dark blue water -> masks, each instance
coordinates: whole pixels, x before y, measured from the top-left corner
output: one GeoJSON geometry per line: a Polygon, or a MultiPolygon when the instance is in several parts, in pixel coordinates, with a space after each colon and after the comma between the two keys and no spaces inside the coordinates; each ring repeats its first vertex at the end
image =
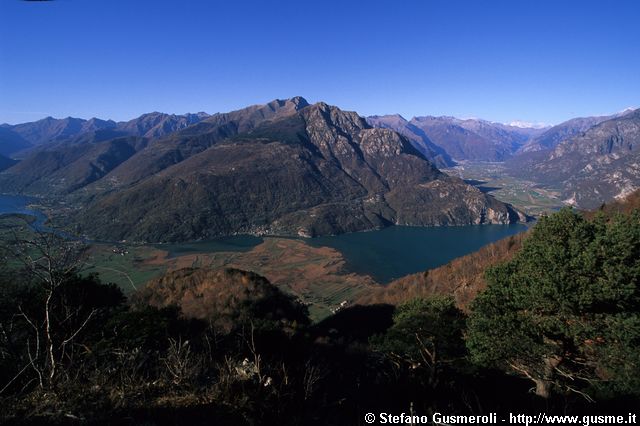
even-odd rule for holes
{"type": "Polygon", "coordinates": [[[29,205],[37,201],[36,199],[28,197],[22,196],[4,195],[0,194],[0,215],[7,214],[22,214],[32,216],[36,219],[31,225],[34,229],[43,230],[47,230],[44,224],[48,218],[42,212],[28,208],[29,205]]]}
{"type": "MultiPolygon", "coordinates": [[[[523,225],[482,225],[478,226],[444,227],[419,227],[395,226],[376,231],[352,233],[334,236],[305,239],[297,238],[314,247],[331,247],[342,253],[346,261],[346,267],[348,271],[372,276],[377,282],[385,284],[396,278],[440,266],[454,259],[475,251],[485,245],[528,229],[523,225]]],[[[221,237],[206,241],[198,242],[156,245],[168,251],[171,257],[187,254],[229,251],[242,252],[248,251],[262,242],[263,238],[247,235],[221,237]]]]}
{"type": "Polygon", "coordinates": [[[378,283],[387,283],[396,278],[440,266],[454,259],[475,251],[485,245],[528,229],[523,225],[479,225],[477,226],[443,227],[419,227],[395,226],[376,231],[352,233],[335,236],[313,238],[306,241],[313,246],[328,246],[340,251],[346,259],[348,269],[352,272],[371,275],[378,283]]]}
{"type": "MultiPolygon", "coordinates": [[[[338,250],[345,257],[347,269],[351,272],[370,275],[379,283],[387,283],[396,278],[442,265],[452,260],[477,250],[485,245],[528,229],[523,225],[480,225],[478,226],[444,227],[417,227],[395,226],[376,231],[352,233],[334,236],[303,239],[309,245],[317,247],[326,246],[338,250]]],[[[210,241],[157,245],[174,256],[195,253],[230,251],[242,252],[250,250],[262,242],[263,238],[247,235],[214,238],[210,241]]],[[[37,219],[31,226],[37,229],[48,231],[45,225],[46,217],[43,213],[27,207],[34,199],[28,197],[0,195],[0,214],[19,213],[33,216],[37,219]]]]}

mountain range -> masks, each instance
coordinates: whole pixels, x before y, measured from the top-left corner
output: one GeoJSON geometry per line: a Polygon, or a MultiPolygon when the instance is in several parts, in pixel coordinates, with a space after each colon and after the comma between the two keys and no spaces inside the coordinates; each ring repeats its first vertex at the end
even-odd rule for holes
{"type": "Polygon", "coordinates": [[[607,116],[582,117],[571,119],[547,129],[543,132],[530,140],[519,149],[519,153],[534,152],[554,148],[562,141],[577,135],[602,122],[625,115],[631,111],[625,110],[623,112],[607,116]]]}
{"type": "Polygon", "coordinates": [[[367,122],[373,127],[390,129],[399,133],[406,137],[412,144],[417,149],[438,167],[442,168],[454,166],[456,164],[448,152],[442,147],[433,143],[423,131],[410,123],[399,114],[379,116],[371,116],[366,118],[367,122]]]}
{"type": "Polygon", "coordinates": [[[146,124],[94,129],[63,139],[57,136],[47,144],[32,149],[19,163],[0,174],[0,190],[28,194],[67,197],[77,208],[66,213],[66,219],[78,231],[99,239],[147,241],[184,241],[240,233],[316,236],[372,229],[394,224],[415,225],[453,225],[514,222],[527,219],[516,210],[458,179],[442,173],[404,136],[389,129],[372,128],[361,116],[321,102],[310,106],[303,98],[298,97],[211,116],[165,116],[160,121],[143,115],[146,124]],[[189,126],[189,117],[198,121],[189,126]]]}
{"type": "Polygon", "coordinates": [[[547,185],[559,187],[566,204],[585,209],[593,209],[606,202],[616,199],[623,199],[640,186],[640,109],[614,116],[556,144],[553,148],[532,152],[516,157],[507,162],[509,173],[547,185]]]}
{"type": "Polygon", "coordinates": [[[68,219],[80,231],[99,238],[133,239],[143,241],[177,241],[248,232],[314,236],[377,228],[393,224],[424,225],[455,225],[471,223],[504,223],[525,219],[512,208],[439,171],[460,161],[505,162],[507,174],[559,189],[567,203],[586,209],[626,194],[640,186],[637,157],[638,110],[606,116],[573,119],[549,128],[527,128],[475,119],[423,116],[407,120],[399,115],[363,117],[323,103],[311,105],[302,97],[293,97],[226,113],[177,115],[153,112],[125,122],[96,119],[45,119],[31,123],[0,126],[0,192],[63,197],[79,206],[68,219]]]}
{"type": "MultiPolygon", "coordinates": [[[[208,117],[208,114],[204,113],[178,115],[153,112],[128,121],[118,122],[93,118],[88,120],[70,117],[59,119],[48,117],[38,121],[13,125],[3,124],[0,128],[0,155],[21,157],[30,150],[57,142],[64,142],[71,138],[93,133],[107,135],[111,137],[122,136],[159,137],[172,133],[198,122],[208,117]]],[[[107,140],[110,137],[102,137],[107,140]]]]}
{"type": "Polygon", "coordinates": [[[511,156],[532,137],[541,133],[543,129],[517,127],[476,119],[461,119],[446,116],[436,117],[431,116],[415,117],[408,121],[399,115],[369,116],[368,121],[375,127],[390,128],[406,136],[417,146],[424,146],[426,150],[437,152],[442,156],[443,161],[438,164],[441,168],[455,164],[453,160],[492,161],[503,161],[511,156]]]}
{"type": "Polygon", "coordinates": [[[575,118],[551,127],[541,128],[524,128],[476,119],[460,119],[452,117],[415,117],[408,121],[398,115],[374,116],[368,117],[369,123],[376,127],[393,129],[406,136],[417,148],[426,153],[439,152],[439,167],[449,167],[457,161],[488,162],[504,162],[506,175],[532,181],[543,186],[558,189],[565,203],[584,209],[590,209],[610,200],[622,198],[640,186],[640,174],[637,152],[637,145],[640,135],[636,124],[639,110],[628,109],[614,115],[575,118]]]}

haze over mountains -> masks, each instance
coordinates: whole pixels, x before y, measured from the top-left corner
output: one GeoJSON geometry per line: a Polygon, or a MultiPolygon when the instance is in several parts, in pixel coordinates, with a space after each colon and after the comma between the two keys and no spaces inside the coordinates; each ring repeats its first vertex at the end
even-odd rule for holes
{"type": "Polygon", "coordinates": [[[449,166],[453,164],[452,159],[459,160],[490,161],[503,161],[512,155],[527,141],[532,137],[541,133],[541,129],[517,127],[476,119],[468,119],[464,120],[446,116],[438,117],[427,116],[421,117],[415,117],[408,121],[397,115],[367,117],[369,121],[375,127],[391,128],[403,134],[418,145],[423,145],[434,151],[440,152],[445,160],[440,165],[449,166]]]}
{"type": "Polygon", "coordinates": [[[152,112],[131,120],[117,123],[112,120],[102,120],[94,117],[88,120],[69,117],[62,119],[57,119],[49,117],[33,122],[14,125],[3,124],[0,128],[0,154],[7,155],[14,155],[31,148],[40,146],[90,133],[103,134],[99,138],[104,139],[122,135],[128,135],[146,137],[161,137],[196,123],[210,115],[203,113],[178,115],[152,112]]]}

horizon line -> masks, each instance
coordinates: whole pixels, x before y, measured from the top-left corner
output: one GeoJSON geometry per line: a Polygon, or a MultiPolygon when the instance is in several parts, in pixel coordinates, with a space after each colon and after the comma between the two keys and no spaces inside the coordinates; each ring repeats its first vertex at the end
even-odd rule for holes
{"type": "MultiPolygon", "coordinates": [[[[552,127],[570,120],[578,118],[614,116],[639,109],[637,106],[629,106],[615,112],[605,113],[595,113],[588,115],[571,116],[569,119],[553,123],[535,120],[517,119],[502,121],[487,119],[473,115],[459,116],[448,114],[414,114],[411,118],[407,120],[403,114],[399,113],[372,114],[366,115],[354,110],[359,115],[364,118],[373,117],[398,116],[407,121],[420,117],[451,118],[461,120],[476,120],[513,127],[539,129],[552,127]],[[517,125],[524,124],[524,126],[517,125]]],[[[189,114],[206,114],[210,116],[217,114],[223,114],[258,105],[266,105],[275,101],[285,101],[297,98],[302,98],[311,105],[319,103],[328,103],[324,101],[308,102],[306,98],[302,96],[293,96],[288,98],[276,98],[266,102],[249,104],[241,108],[211,113],[203,110],[195,112],[188,111],[183,113],[169,112],[165,112],[157,110],[139,113],[139,115],[123,120],[115,120],[111,118],[102,118],[97,116],[93,116],[88,118],[70,115],[59,118],[45,112],[11,111],[3,111],[3,113],[22,114],[26,115],[47,114],[40,118],[26,121],[12,122],[4,122],[0,123],[1,127],[32,123],[48,119],[62,120],[69,119],[79,119],[85,121],[89,121],[93,119],[117,123],[125,123],[149,114],[162,114],[178,116],[183,116],[189,114]]],[[[328,104],[339,108],[344,111],[351,111],[336,105],[328,104]]]]}

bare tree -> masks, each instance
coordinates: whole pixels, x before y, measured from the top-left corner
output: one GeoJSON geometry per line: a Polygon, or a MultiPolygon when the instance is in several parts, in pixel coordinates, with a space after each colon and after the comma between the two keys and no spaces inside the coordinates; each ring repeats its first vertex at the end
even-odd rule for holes
{"type": "Polygon", "coordinates": [[[22,306],[18,306],[18,316],[22,317],[33,331],[33,338],[27,339],[27,352],[29,364],[37,374],[40,387],[51,386],[55,380],[59,361],[65,356],[67,345],[71,343],[96,313],[94,309],[84,317],[76,328],[65,333],[59,325],[67,321],[80,311],[68,312],[65,318],[55,321],[53,317],[53,305],[55,296],[65,281],[78,272],[85,254],[85,245],[78,241],[67,240],[52,232],[36,231],[27,238],[14,233],[13,241],[3,248],[5,252],[5,258],[19,264],[33,283],[43,289],[44,301],[36,314],[26,312],[22,306]]]}

